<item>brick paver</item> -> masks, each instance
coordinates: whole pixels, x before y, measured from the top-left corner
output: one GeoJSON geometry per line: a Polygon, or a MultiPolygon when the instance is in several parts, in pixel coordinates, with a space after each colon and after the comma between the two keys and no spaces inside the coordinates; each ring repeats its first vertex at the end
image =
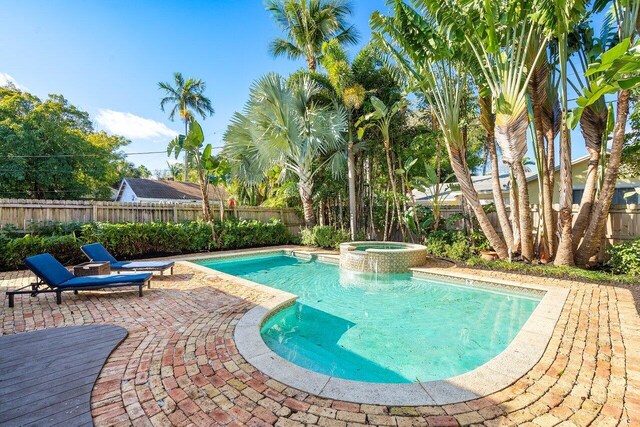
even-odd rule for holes
{"type": "MultiPolygon", "coordinates": [[[[53,327],[88,324],[115,324],[127,328],[130,334],[108,359],[92,392],[92,413],[97,426],[202,426],[217,425],[240,426],[353,426],[368,425],[403,426],[511,425],[554,426],[592,425],[597,426],[640,425],[640,321],[630,293],[625,289],[526,276],[525,281],[570,288],[570,294],[543,358],[527,374],[508,388],[483,398],[456,405],[413,407],[388,407],[327,400],[291,388],[260,373],[238,354],[233,338],[234,327],[245,312],[269,296],[179,265],[174,276],[155,277],[151,289],[141,298],[134,292],[64,294],[62,306],[56,305],[52,295],[16,297],[16,308],[8,309],[5,299],[0,311],[1,333],[8,334],[53,327]]],[[[0,273],[0,290],[26,285],[30,279],[25,272],[0,273]]],[[[473,270],[474,274],[518,281],[519,275],[473,270]]]]}

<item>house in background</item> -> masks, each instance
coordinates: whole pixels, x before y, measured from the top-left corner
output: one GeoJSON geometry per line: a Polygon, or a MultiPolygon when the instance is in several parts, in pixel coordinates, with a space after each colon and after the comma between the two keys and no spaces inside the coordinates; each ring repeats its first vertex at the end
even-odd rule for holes
{"type": "MultiPolygon", "coordinates": [[[[473,184],[477,192],[481,205],[494,204],[492,181],[491,175],[481,175],[479,176],[471,176],[473,184]]],[[[462,193],[457,182],[444,183],[440,185],[440,203],[444,206],[460,206],[462,199],[462,193]]],[[[433,203],[436,191],[434,186],[427,188],[425,192],[413,190],[413,195],[417,204],[427,206],[433,203]]],[[[502,191],[503,199],[507,205],[509,202],[509,173],[504,173],[500,175],[500,184],[502,191]]],[[[532,175],[529,172],[527,176],[532,175]]]]}
{"type": "MultiPolygon", "coordinates": [[[[640,195],[636,192],[625,198],[625,194],[631,193],[636,189],[640,189],[640,177],[627,177],[619,176],[617,182],[612,205],[640,205],[640,195]]],[[[584,190],[589,159],[588,155],[572,161],[572,170],[573,201],[575,206],[579,204],[584,190]]],[[[471,176],[482,205],[494,203],[491,175],[471,176]]],[[[441,184],[440,193],[440,201],[443,206],[461,206],[462,195],[457,182],[441,184]]],[[[532,204],[537,204],[539,199],[539,185],[537,171],[526,172],[529,197],[532,204]]],[[[433,203],[435,187],[430,187],[424,192],[413,190],[416,204],[428,206],[433,203]]],[[[508,207],[510,203],[509,192],[509,174],[503,173],[500,178],[503,199],[508,207]]],[[[553,202],[556,207],[559,202],[558,183],[560,179],[559,167],[556,166],[553,202]]]]}
{"type": "MultiPolygon", "coordinates": [[[[640,177],[630,177],[618,176],[616,187],[612,201],[612,205],[636,205],[640,204],[639,194],[637,192],[625,198],[625,195],[640,187],[640,177]]],[[[580,204],[585,185],[589,159],[589,155],[578,158],[572,162],[572,175],[573,201],[574,205],[580,204]]],[[[532,176],[527,178],[529,196],[532,203],[537,203],[539,196],[539,186],[537,173],[532,176]]],[[[554,185],[553,204],[556,205],[559,203],[559,185],[554,185]]],[[[559,182],[560,178],[559,166],[555,168],[555,183],[559,182]]]]}
{"type": "MultiPolygon", "coordinates": [[[[141,202],[164,203],[186,203],[201,202],[202,198],[199,184],[194,183],[165,180],[160,180],[137,178],[124,178],[121,183],[115,197],[115,201],[124,202],[141,202]]],[[[226,203],[228,199],[228,194],[223,187],[215,187],[209,184],[208,195],[211,203],[226,203]]]]}

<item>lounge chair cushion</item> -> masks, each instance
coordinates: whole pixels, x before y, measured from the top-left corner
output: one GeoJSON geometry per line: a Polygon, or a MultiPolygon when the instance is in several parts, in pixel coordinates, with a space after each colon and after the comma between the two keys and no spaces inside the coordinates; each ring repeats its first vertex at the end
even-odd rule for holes
{"type": "Polygon", "coordinates": [[[66,288],[70,287],[75,288],[105,286],[128,283],[143,283],[151,277],[152,273],[142,273],[138,274],[105,275],[88,276],[74,277],[58,286],[61,288],[66,288]]]}
{"type": "Polygon", "coordinates": [[[75,277],[72,273],[67,270],[64,266],[51,255],[47,253],[29,257],[24,260],[25,265],[47,284],[53,287],[55,287],[75,277]]]}
{"type": "Polygon", "coordinates": [[[174,261],[142,261],[136,262],[123,261],[119,262],[111,262],[111,268],[115,270],[124,269],[130,270],[141,269],[161,269],[168,268],[174,265],[174,261]]]}
{"type": "Polygon", "coordinates": [[[83,245],[81,249],[92,261],[116,263],[118,262],[104,247],[101,243],[95,243],[91,244],[83,245]]]}

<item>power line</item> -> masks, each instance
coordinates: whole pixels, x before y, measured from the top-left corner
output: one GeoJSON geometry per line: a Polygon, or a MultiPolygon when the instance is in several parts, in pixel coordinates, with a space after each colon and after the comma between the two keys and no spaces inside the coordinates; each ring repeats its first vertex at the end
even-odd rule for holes
{"type": "MultiPolygon", "coordinates": [[[[15,159],[18,158],[44,158],[59,157],[63,158],[84,157],[101,157],[104,155],[92,154],[62,154],[40,155],[14,155],[8,154],[7,158],[15,159]]],[[[148,152],[139,152],[121,153],[126,157],[138,155],[166,154],[166,151],[150,151],[148,152]]],[[[223,148],[223,146],[211,146],[215,149],[223,148]]]]}

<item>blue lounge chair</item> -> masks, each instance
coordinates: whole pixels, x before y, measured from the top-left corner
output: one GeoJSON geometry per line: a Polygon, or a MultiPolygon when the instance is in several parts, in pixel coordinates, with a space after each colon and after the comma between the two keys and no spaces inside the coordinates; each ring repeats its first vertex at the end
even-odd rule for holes
{"type": "Polygon", "coordinates": [[[106,289],[131,286],[137,286],[139,290],[139,296],[142,296],[142,289],[146,284],[149,288],[152,273],[128,274],[122,275],[76,276],[70,272],[50,254],[46,253],[26,258],[24,263],[42,282],[33,283],[15,291],[8,291],[9,307],[14,307],[14,295],[19,294],[30,294],[34,296],[40,293],[47,293],[56,292],[56,303],[61,305],[61,295],[63,291],[73,291],[77,294],[81,290],[87,290],[106,289]],[[45,284],[49,289],[39,289],[45,284]],[[31,290],[25,290],[28,286],[31,290]]]}
{"type": "Polygon", "coordinates": [[[94,243],[82,246],[81,249],[86,256],[92,261],[97,262],[110,262],[111,270],[118,271],[159,271],[162,276],[165,270],[171,269],[171,274],[173,274],[174,261],[117,261],[104,247],[101,243],[94,243]]]}

